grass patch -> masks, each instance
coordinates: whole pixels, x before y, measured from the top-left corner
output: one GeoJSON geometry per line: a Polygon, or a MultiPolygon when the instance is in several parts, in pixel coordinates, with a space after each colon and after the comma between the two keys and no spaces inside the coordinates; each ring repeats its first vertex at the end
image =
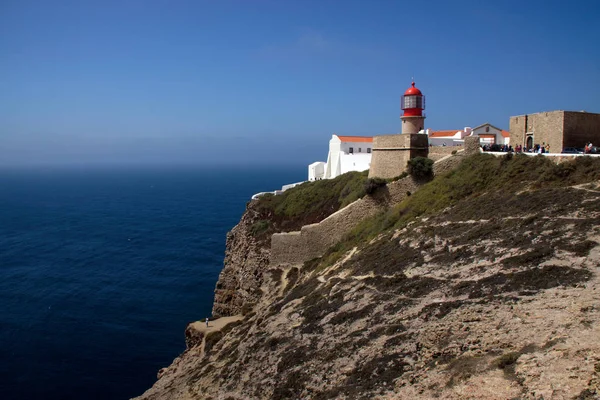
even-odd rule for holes
{"type": "Polygon", "coordinates": [[[251,225],[250,229],[250,233],[254,236],[258,236],[267,231],[271,226],[271,222],[268,220],[263,219],[257,221],[251,225]]]}
{"type": "Polygon", "coordinates": [[[366,195],[365,185],[367,181],[368,171],[360,172],[353,171],[342,175],[335,178],[303,183],[277,195],[270,193],[261,196],[257,199],[248,203],[247,208],[253,211],[255,222],[250,225],[249,232],[260,244],[266,245],[270,240],[271,234],[279,232],[299,231],[302,226],[319,222],[340,209],[366,195]]]}
{"type": "Polygon", "coordinates": [[[259,198],[256,203],[256,209],[274,213],[277,216],[283,216],[287,218],[296,218],[314,214],[319,215],[335,212],[365,195],[365,182],[367,181],[368,171],[360,172],[353,171],[335,178],[304,183],[288,190],[279,195],[266,195],[259,198]]]}

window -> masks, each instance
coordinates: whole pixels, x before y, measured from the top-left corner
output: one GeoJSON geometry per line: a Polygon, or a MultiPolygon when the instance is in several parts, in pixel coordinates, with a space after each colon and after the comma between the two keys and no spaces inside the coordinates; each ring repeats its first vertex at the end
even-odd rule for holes
{"type": "Polygon", "coordinates": [[[423,109],[424,107],[423,97],[418,95],[405,95],[407,96],[403,96],[402,102],[403,106],[403,109],[414,108],[418,108],[423,109]]]}
{"type": "Polygon", "coordinates": [[[367,153],[371,153],[371,148],[367,148],[367,153]]]}
{"type": "Polygon", "coordinates": [[[352,154],[353,154],[354,150],[353,151],[353,147],[350,147],[349,149],[349,153],[352,154]]]}
{"type": "Polygon", "coordinates": [[[362,148],[358,148],[358,151],[359,153],[362,152],[362,148]]]}
{"type": "Polygon", "coordinates": [[[489,126],[486,127],[486,132],[489,132],[489,126]]]}

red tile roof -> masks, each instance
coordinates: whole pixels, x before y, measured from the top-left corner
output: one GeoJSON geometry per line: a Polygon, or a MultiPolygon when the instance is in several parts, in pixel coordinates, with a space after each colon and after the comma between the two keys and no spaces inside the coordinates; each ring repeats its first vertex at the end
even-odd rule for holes
{"type": "Polygon", "coordinates": [[[343,136],[337,135],[342,142],[373,142],[373,137],[359,136],[343,136]]]}
{"type": "Polygon", "coordinates": [[[441,131],[432,131],[429,135],[430,138],[439,137],[449,137],[453,136],[458,132],[462,130],[443,130],[441,131]]]}
{"type": "Polygon", "coordinates": [[[506,131],[507,130],[502,130],[501,132],[502,136],[506,138],[509,137],[510,137],[510,132],[506,131]]]}

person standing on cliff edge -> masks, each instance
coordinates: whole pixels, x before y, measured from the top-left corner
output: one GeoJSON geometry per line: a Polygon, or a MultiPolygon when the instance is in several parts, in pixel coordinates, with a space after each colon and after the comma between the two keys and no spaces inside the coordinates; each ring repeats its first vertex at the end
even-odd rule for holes
{"type": "Polygon", "coordinates": [[[209,317],[206,317],[206,327],[209,327],[209,317]]]}

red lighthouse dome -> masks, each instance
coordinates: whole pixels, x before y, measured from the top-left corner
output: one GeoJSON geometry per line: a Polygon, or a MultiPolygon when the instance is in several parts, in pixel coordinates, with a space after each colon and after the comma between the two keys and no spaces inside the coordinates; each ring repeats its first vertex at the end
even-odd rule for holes
{"type": "Polygon", "coordinates": [[[415,82],[413,81],[410,88],[406,90],[407,91],[403,94],[406,96],[407,95],[422,95],[422,93],[419,89],[415,87],[415,82]]]}
{"type": "Polygon", "coordinates": [[[419,117],[423,115],[421,111],[425,109],[425,97],[419,89],[415,87],[415,82],[413,81],[410,88],[407,89],[402,97],[401,104],[401,109],[404,111],[403,116],[408,117],[415,116],[419,117]]]}

